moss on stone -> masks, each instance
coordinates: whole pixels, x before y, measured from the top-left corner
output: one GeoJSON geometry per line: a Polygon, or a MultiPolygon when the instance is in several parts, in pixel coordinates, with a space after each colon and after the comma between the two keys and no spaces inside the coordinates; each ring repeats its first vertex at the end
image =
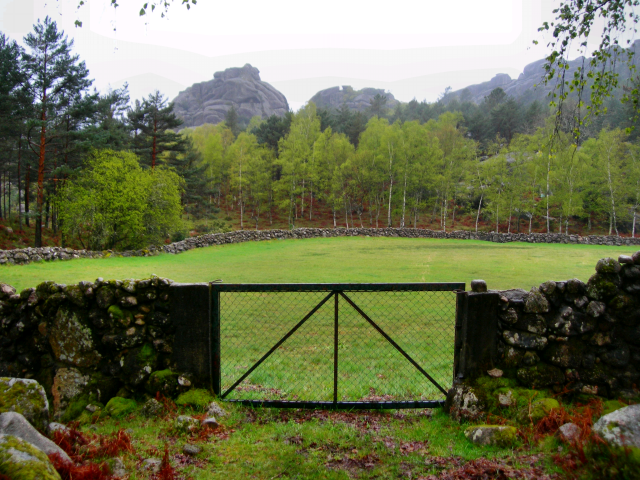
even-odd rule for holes
{"type": "Polygon", "coordinates": [[[547,387],[556,384],[560,384],[564,383],[565,377],[563,371],[556,367],[542,363],[539,364],[529,367],[522,368],[517,371],[517,377],[520,382],[526,386],[534,389],[547,387]]]}
{"type": "Polygon", "coordinates": [[[550,398],[543,398],[532,402],[530,410],[528,405],[522,407],[519,412],[519,420],[523,423],[527,423],[531,422],[536,423],[546,416],[554,409],[560,408],[560,404],[556,399],[550,398]]]}
{"type": "Polygon", "coordinates": [[[613,400],[608,400],[603,403],[603,409],[602,416],[606,415],[620,409],[628,406],[627,404],[620,401],[620,400],[615,399],[613,400]]]}
{"type": "Polygon", "coordinates": [[[467,438],[474,443],[482,445],[493,445],[504,448],[513,447],[517,442],[517,428],[512,426],[496,425],[476,425],[465,429],[464,433],[467,438]]]}
{"type": "Polygon", "coordinates": [[[138,359],[141,364],[154,363],[158,354],[150,343],[145,343],[140,349],[138,353],[138,359]]]}
{"type": "Polygon", "coordinates": [[[46,455],[41,451],[29,443],[14,436],[8,435],[0,435],[0,473],[13,480],[60,480],[61,478],[46,455]]]}
{"type": "Polygon", "coordinates": [[[173,397],[177,392],[178,386],[178,374],[166,368],[165,370],[161,370],[152,372],[145,386],[146,391],[150,394],[154,395],[159,392],[166,396],[173,397]]]}
{"type": "Polygon", "coordinates": [[[44,389],[37,382],[33,381],[4,377],[0,377],[0,412],[13,411],[21,414],[34,425],[38,428],[46,428],[49,418],[49,406],[44,389]]]}
{"type": "Polygon", "coordinates": [[[107,414],[114,418],[120,418],[125,416],[131,413],[136,410],[137,406],[136,401],[132,399],[128,399],[120,397],[113,397],[106,405],[104,410],[105,410],[107,414]]]}
{"type": "Polygon", "coordinates": [[[90,404],[91,402],[90,396],[86,393],[75,397],[70,400],[61,418],[61,422],[65,423],[69,422],[79,417],[85,410],[86,406],[90,404]]]}
{"type": "Polygon", "coordinates": [[[204,389],[192,389],[178,396],[176,403],[179,405],[187,405],[197,409],[203,409],[207,408],[210,403],[215,400],[215,397],[208,391],[204,389]]]}

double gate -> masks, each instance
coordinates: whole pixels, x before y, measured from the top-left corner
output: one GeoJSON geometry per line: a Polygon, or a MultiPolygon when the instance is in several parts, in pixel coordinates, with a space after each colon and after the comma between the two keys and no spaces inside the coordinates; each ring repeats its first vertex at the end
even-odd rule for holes
{"type": "Polygon", "coordinates": [[[213,389],[223,400],[272,407],[318,408],[420,408],[441,406],[453,379],[454,346],[456,314],[456,291],[464,290],[465,283],[418,283],[407,284],[211,284],[212,348],[212,364],[215,370],[213,389]]]}

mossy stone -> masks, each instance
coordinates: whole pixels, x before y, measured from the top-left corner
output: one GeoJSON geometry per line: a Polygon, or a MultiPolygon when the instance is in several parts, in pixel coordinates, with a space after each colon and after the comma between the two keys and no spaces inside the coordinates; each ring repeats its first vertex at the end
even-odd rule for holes
{"type": "Polygon", "coordinates": [[[49,420],[49,403],[45,392],[42,386],[34,380],[5,377],[0,377],[0,413],[9,411],[13,411],[21,414],[33,425],[37,428],[42,430],[46,430],[49,420]]]}
{"type": "Polygon", "coordinates": [[[514,426],[496,425],[475,425],[477,426],[468,427],[464,432],[465,437],[475,444],[482,445],[493,445],[501,447],[513,447],[517,441],[517,430],[514,426]]]}
{"type": "Polygon", "coordinates": [[[193,389],[179,395],[176,401],[177,405],[186,405],[196,409],[199,409],[203,410],[207,408],[211,402],[215,400],[215,397],[208,391],[204,389],[193,389]]]}
{"type": "Polygon", "coordinates": [[[564,382],[565,378],[563,371],[557,367],[541,363],[538,364],[530,367],[519,368],[517,372],[517,377],[520,382],[526,386],[534,389],[547,387],[556,384],[561,384],[564,382]]]}
{"type": "Polygon", "coordinates": [[[49,459],[46,454],[28,442],[11,435],[0,435],[0,473],[13,480],[61,480],[60,476],[49,459]]]}
{"type": "Polygon", "coordinates": [[[128,399],[120,397],[113,397],[106,405],[104,411],[109,415],[114,418],[120,418],[125,416],[131,413],[137,409],[137,405],[136,401],[132,399],[128,399]]]}
{"type": "Polygon", "coordinates": [[[535,424],[537,423],[545,417],[554,409],[560,408],[560,404],[556,399],[550,398],[542,398],[532,403],[530,411],[528,405],[521,408],[519,414],[519,420],[524,423],[531,421],[535,424]]]}
{"type": "Polygon", "coordinates": [[[165,396],[172,398],[176,395],[179,387],[178,380],[179,374],[167,369],[161,370],[152,372],[145,386],[146,391],[151,395],[155,395],[158,391],[165,396]]]}

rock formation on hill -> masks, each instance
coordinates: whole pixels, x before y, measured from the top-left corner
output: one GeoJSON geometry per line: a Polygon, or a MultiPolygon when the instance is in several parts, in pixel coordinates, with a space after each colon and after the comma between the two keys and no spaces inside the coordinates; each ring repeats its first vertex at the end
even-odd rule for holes
{"type": "MultiPolygon", "coordinates": [[[[517,79],[513,79],[507,74],[501,73],[496,75],[489,81],[469,86],[459,90],[451,92],[444,99],[445,103],[455,99],[462,101],[471,101],[479,105],[495,88],[500,87],[509,95],[527,104],[536,100],[545,100],[550,92],[555,88],[555,80],[546,85],[542,85],[542,78],[544,74],[544,65],[547,59],[541,59],[526,66],[517,79]]],[[[566,73],[566,78],[571,80],[576,69],[584,64],[585,69],[589,68],[589,59],[579,57],[569,62],[569,68],[566,73]]],[[[625,58],[617,62],[615,70],[619,75],[620,81],[628,79],[630,75],[625,58]]],[[[640,52],[640,40],[636,40],[631,47],[636,52],[640,52]]],[[[636,56],[636,64],[638,59],[636,56]]]]}
{"type": "Polygon", "coordinates": [[[178,117],[183,118],[185,127],[194,127],[207,123],[216,124],[223,121],[228,110],[233,106],[238,114],[240,124],[247,124],[252,117],[256,115],[265,118],[274,114],[283,117],[289,108],[287,101],[283,94],[267,83],[261,80],[258,69],[248,64],[241,68],[230,68],[214,74],[214,79],[196,84],[179,93],[173,101],[175,105],[174,110],[178,117]]]}
{"type": "Polygon", "coordinates": [[[378,94],[385,96],[387,100],[384,108],[394,109],[398,102],[391,93],[386,92],[382,89],[370,88],[364,88],[360,90],[355,90],[350,86],[337,86],[323,90],[315,94],[310,100],[315,103],[318,108],[329,109],[333,108],[338,109],[344,104],[351,110],[363,112],[371,105],[371,100],[378,94]]]}

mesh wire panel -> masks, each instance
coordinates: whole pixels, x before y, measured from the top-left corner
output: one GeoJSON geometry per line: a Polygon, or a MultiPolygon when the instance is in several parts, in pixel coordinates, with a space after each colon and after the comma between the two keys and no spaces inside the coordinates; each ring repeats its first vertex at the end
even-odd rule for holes
{"type": "MultiPolygon", "coordinates": [[[[419,371],[360,314],[343,298],[339,295],[338,346],[338,401],[362,401],[369,402],[415,400],[442,400],[443,393],[419,371]]],[[[451,386],[454,349],[455,293],[440,291],[344,291],[355,304],[446,390],[451,386]]],[[[262,363],[228,394],[227,399],[266,400],[333,401],[334,349],[334,299],[333,295],[262,363]]],[[[298,323],[314,309],[329,293],[308,291],[273,292],[220,292],[221,371],[222,393],[226,391],[298,323]]]]}

